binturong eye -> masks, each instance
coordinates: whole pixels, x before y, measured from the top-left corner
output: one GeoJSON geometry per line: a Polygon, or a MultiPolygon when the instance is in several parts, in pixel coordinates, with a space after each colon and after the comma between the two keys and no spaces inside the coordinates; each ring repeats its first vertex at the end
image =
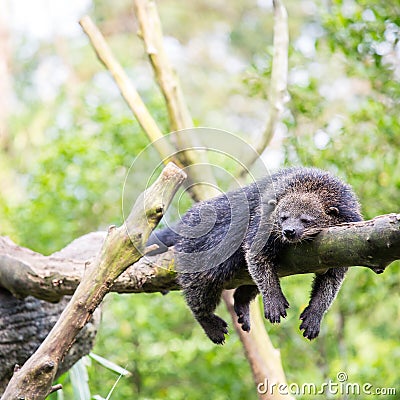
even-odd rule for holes
{"type": "Polygon", "coordinates": [[[300,218],[301,223],[306,224],[310,224],[314,222],[314,218],[311,217],[306,215],[302,215],[300,218]]]}
{"type": "Polygon", "coordinates": [[[286,221],[289,217],[288,215],[284,214],[280,216],[280,221],[282,222],[286,221]]]}

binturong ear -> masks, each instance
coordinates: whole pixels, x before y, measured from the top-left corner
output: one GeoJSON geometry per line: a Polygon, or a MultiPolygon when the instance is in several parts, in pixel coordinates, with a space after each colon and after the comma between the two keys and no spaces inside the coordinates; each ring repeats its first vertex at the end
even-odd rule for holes
{"type": "Polygon", "coordinates": [[[336,217],[339,215],[339,209],[335,207],[329,207],[328,212],[327,211],[328,215],[330,215],[336,217]]]}

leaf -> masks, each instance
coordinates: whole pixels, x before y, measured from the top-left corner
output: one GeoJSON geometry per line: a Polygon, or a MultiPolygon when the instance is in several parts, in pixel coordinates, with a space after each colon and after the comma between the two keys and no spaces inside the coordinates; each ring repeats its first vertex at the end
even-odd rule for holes
{"type": "Polygon", "coordinates": [[[120,375],[123,376],[130,376],[131,374],[129,371],[106,359],[96,354],[90,352],[89,357],[101,365],[115,373],[120,375]]]}
{"type": "Polygon", "coordinates": [[[90,400],[91,396],[89,387],[88,383],[89,377],[88,379],[87,367],[88,363],[86,357],[85,357],[80,360],[70,369],[69,374],[74,393],[74,399],[79,400],[90,400]]]}

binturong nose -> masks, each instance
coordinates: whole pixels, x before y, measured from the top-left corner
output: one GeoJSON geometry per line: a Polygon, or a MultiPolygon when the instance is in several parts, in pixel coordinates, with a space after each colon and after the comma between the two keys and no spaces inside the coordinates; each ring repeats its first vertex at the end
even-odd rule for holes
{"type": "Polygon", "coordinates": [[[286,238],[291,239],[293,239],[294,238],[296,234],[296,230],[293,228],[286,228],[283,230],[283,234],[286,238]]]}

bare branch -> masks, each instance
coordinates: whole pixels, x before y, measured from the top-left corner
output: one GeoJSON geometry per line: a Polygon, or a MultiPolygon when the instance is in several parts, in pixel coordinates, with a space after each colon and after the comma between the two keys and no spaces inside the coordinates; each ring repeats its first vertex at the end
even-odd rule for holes
{"type": "Polygon", "coordinates": [[[165,99],[168,111],[171,129],[175,132],[173,136],[176,142],[176,146],[180,151],[176,154],[180,160],[188,169],[188,178],[193,182],[201,184],[193,187],[195,200],[204,200],[219,194],[214,176],[205,153],[200,148],[200,144],[195,142],[193,135],[189,136],[183,130],[193,128],[193,122],[182,91],[179,79],[173,67],[165,50],[162,29],[160,20],[155,2],[151,0],[135,0],[134,5],[140,28],[139,35],[144,40],[145,48],[152,65],[156,80],[162,92],[165,99]],[[191,165],[201,165],[201,168],[190,168],[191,165]]]}
{"type": "MultiPolygon", "coordinates": [[[[99,59],[110,72],[128,105],[152,143],[154,147],[160,155],[164,163],[172,161],[182,168],[194,164],[199,163],[205,165],[201,170],[202,174],[198,176],[196,169],[191,169],[187,170],[190,181],[196,183],[206,182],[208,185],[190,185],[190,192],[195,201],[203,199],[203,193],[209,198],[218,194],[210,183],[214,183],[212,175],[209,173],[205,175],[207,171],[207,164],[196,159],[192,149],[193,145],[184,142],[185,134],[176,134],[176,138],[181,138],[182,142],[179,144],[182,151],[177,151],[163,134],[149,112],[133,84],[121,66],[112,53],[103,36],[90,18],[91,17],[85,16],[80,21],[81,26],[89,38],[94,49],[99,59]]],[[[181,124],[187,123],[189,128],[192,127],[192,123],[190,123],[187,108],[183,113],[179,114],[181,107],[183,107],[184,101],[181,92],[180,93],[178,106],[174,107],[174,115],[180,115],[178,118],[181,124]]],[[[168,86],[167,92],[175,89],[168,86]]]]}
{"type": "Polygon", "coordinates": [[[82,280],[72,298],[49,334],[39,348],[25,364],[22,368],[15,372],[2,398],[2,400],[28,398],[34,400],[44,399],[52,390],[51,386],[59,365],[64,356],[74,341],[77,335],[87,322],[104,297],[109,291],[115,279],[131,264],[141,258],[149,235],[161,218],[165,209],[186,176],[178,167],[171,163],[164,168],[162,173],[155,183],[138,198],[132,210],[124,224],[120,228],[111,227],[96,258],[87,266],[83,274],[82,280]]]}
{"type": "Polygon", "coordinates": [[[162,157],[164,163],[172,161],[181,166],[179,161],[173,157],[176,151],[166,140],[158,140],[164,137],[162,133],[137,91],[132,82],[127,75],[120,64],[115,58],[101,33],[92,21],[89,16],[85,16],[79,21],[82,28],[89,38],[94,49],[99,59],[111,73],[123,97],[152,143],[162,157]]]}
{"type": "MultiPolygon", "coordinates": [[[[254,146],[257,154],[261,155],[272,139],[277,126],[281,119],[282,114],[284,110],[284,105],[288,98],[287,89],[288,61],[289,33],[287,17],[287,12],[285,7],[281,0],[274,0],[274,23],[273,46],[273,54],[272,67],[269,91],[267,95],[269,107],[269,111],[267,115],[264,131],[254,146]]],[[[257,160],[253,158],[246,163],[246,165],[251,165],[257,160]]]]}
{"type": "Polygon", "coordinates": [[[176,130],[185,129],[193,127],[193,122],[186,104],[181,88],[180,83],[167,55],[164,47],[162,30],[160,20],[155,2],[150,0],[134,0],[134,7],[137,16],[140,28],[138,35],[144,40],[145,48],[153,68],[157,82],[160,87],[165,98],[172,130],[176,130]]]}

